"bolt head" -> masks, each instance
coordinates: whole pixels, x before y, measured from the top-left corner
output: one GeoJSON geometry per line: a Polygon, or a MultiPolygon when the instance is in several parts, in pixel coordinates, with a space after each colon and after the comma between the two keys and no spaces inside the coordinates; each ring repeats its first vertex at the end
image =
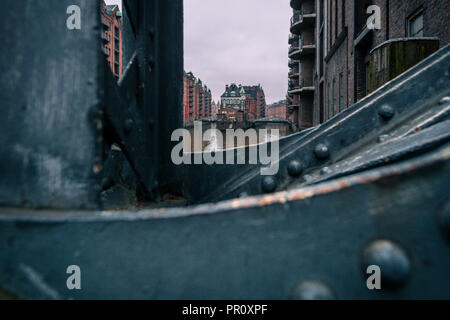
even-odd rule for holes
{"type": "Polygon", "coordinates": [[[319,160],[324,160],[328,158],[329,158],[329,147],[324,144],[320,144],[316,146],[314,152],[316,156],[319,160]]]}
{"type": "Polygon", "coordinates": [[[277,183],[274,177],[270,176],[268,176],[264,178],[262,182],[262,190],[266,193],[270,193],[275,191],[277,187],[277,183]]]}
{"type": "Polygon", "coordinates": [[[304,168],[300,161],[294,160],[290,162],[289,163],[287,170],[288,168],[288,174],[292,177],[299,177],[302,173],[304,168]]]}
{"type": "Polygon", "coordinates": [[[450,97],[448,96],[444,97],[439,101],[440,106],[441,105],[442,105],[446,104],[450,102],[450,97]]]}
{"type": "Polygon", "coordinates": [[[378,143],[383,143],[387,141],[388,139],[389,141],[390,136],[388,135],[380,135],[378,138],[378,143]]]}
{"type": "Polygon", "coordinates": [[[395,114],[395,110],[389,105],[383,105],[379,108],[378,112],[381,117],[386,120],[387,120],[391,119],[394,115],[395,114]]]}
{"type": "Polygon", "coordinates": [[[317,281],[305,281],[295,288],[292,295],[292,300],[334,300],[337,298],[333,292],[329,287],[322,283],[317,281]]]}
{"type": "Polygon", "coordinates": [[[102,190],[106,190],[110,188],[114,185],[114,180],[109,177],[104,177],[101,182],[101,186],[102,190]]]}
{"type": "Polygon", "coordinates": [[[367,268],[372,265],[379,266],[381,273],[381,287],[384,288],[394,290],[403,287],[408,281],[411,275],[411,263],[409,258],[405,251],[398,245],[388,240],[377,240],[368,245],[363,251],[362,260],[363,273],[366,277],[367,268]]]}

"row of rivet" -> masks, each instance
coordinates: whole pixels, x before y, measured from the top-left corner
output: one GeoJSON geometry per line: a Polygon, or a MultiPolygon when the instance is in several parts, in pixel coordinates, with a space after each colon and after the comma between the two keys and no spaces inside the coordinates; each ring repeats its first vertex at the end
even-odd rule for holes
{"type": "MultiPolygon", "coordinates": [[[[296,160],[293,160],[289,162],[287,169],[289,176],[293,178],[297,178],[301,175],[304,170],[304,167],[300,161],[296,160]]],[[[314,153],[316,158],[321,161],[327,160],[330,156],[330,152],[328,146],[322,143],[317,145],[314,149],[314,153]]],[[[277,180],[273,177],[265,177],[262,182],[262,191],[265,193],[270,193],[275,191],[277,187],[277,180]]],[[[378,109],[378,113],[381,118],[385,120],[390,120],[395,114],[395,110],[391,106],[387,105],[383,105],[378,109]]],[[[325,168],[321,171],[321,175],[329,173],[329,168],[325,168]]]]}
{"type": "MultiPolygon", "coordinates": [[[[387,240],[376,240],[368,245],[363,251],[361,267],[363,275],[367,276],[366,272],[368,267],[374,265],[379,267],[381,272],[380,276],[383,289],[393,290],[397,290],[403,287],[409,281],[411,274],[411,263],[410,259],[403,248],[391,241],[387,240]]],[[[333,300],[338,297],[331,288],[322,282],[318,281],[304,281],[294,289],[291,298],[297,300],[333,300]]]]}
{"type": "MultiPolygon", "coordinates": [[[[362,268],[364,273],[369,265],[378,265],[382,271],[382,280],[386,288],[397,289],[401,287],[407,282],[410,277],[411,269],[411,262],[405,251],[399,245],[387,240],[377,240],[365,248],[362,258],[362,268]]],[[[331,288],[319,281],[305,281],[296,287],[292,296],[294,299],[309,300],[335,299],[336,295],[331,288]]],[[[297,160],[292,160],[289,164],[287,169],[290,176],[296,178],[300,176],[304,169],[303,165],[297,160]]],[[[314,152],[317,159],[322,160],[328,159],[330,155],[329,148],[324,144],[320,144],[315,147],[314,152]]],[[[392,119],[396,111],[389,105],[383,105],[378,111],[379,116],[386,120],[392,119]]],[[[276,180],[272,177],[266,177],[263,181],[263,191],[268,193],[276,190],[276,180]]]]}
{"type": "MultiPolygon", "coordinates": [[[[369,266],[379,266],[381,274],[380,274],[382,289],[394,291],[403,288],[408,282],[411,277],[412,267],[411,259],[403,248],[399,245],[389,240],[377,240],[372,242],[364,248],[361,258],[361,270],[363,275],[367,276],[366,271],[369,266]]],[[[328,286],[322,282],[318,281],[304,281],[295,288],[291,296],[292,299],[303,300],[331,300],[337,298],[335,292],[328,286]]],[[[444,236],[450,245],[450,202],[446,202],[438,217],[439,226],[444,236]]]]}

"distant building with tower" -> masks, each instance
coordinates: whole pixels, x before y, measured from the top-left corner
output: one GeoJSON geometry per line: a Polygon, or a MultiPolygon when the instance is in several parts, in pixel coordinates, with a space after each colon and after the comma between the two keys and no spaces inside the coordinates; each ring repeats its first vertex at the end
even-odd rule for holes
{"type": "Polygon", "coordinates": [[[185,72],[184,76],[183,103],[183,116],[185,124],[197,120],[206,119],[210,119],[214,118],[213,109],[213,104],[211,91],[199,78],[195,77],[192,72],[185,72]]]}
{"type": "Polygon", "coordinates": [[[230,85],[226,85],[225,90],[221,97],[221,106],[219,109],[219,114],[227,113],[225,114],[231,114],[231,109],[242,112],[242,116],[232,116],[243,120],[251,120],[260,119],[265,117],[266,104],[264,91],[260,85],[254,86],[244,86],[233,83],[230,85]]]}

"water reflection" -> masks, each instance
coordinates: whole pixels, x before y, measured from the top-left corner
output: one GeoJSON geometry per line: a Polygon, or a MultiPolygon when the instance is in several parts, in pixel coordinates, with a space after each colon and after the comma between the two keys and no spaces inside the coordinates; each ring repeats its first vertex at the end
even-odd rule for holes
{"type": "Polygon", "coordinates": [[[285,123],[256,124],[250,128],[241,128],[238,123],[234,124],[226,124],[214,122],[203,122],[202,127],[201,134],[195,134],[194,126],[185,127],[188,131],[184,137],[184,151],[189,153],[188,149],[192,152],[210,152],[224,150],[231,148],[235,148],[273,141],[292,133],[292,130],[289,124],[285,123]],[[238,129],[248,134],[244,139],[239,139],[233,136],[227,134],[227,130],[231,130],[235,130],[230,132],[237,132],[238,129]]]}

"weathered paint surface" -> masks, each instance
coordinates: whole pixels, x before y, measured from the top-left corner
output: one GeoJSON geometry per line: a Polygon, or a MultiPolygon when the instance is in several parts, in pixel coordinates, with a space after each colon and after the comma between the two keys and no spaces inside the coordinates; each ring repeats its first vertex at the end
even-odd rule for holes
{"type": "Polygon", "coordinates": [[[0,210],[0,285],[22,298],[52,299],[56,298],[73,299],[121,298],[133,299],[289,299],[295,287],[304,281],[319,281],[330,287],[339,299],[369,299],[450,298],[450,248],[437,217],[448,207],[449,196],[446,190],[450,175],[450,147],[448,144],[434,152],[398,164],[306,188],[262,196],[188,208],[161,209],[132,212],[71,212],[63,213],[0,210]],[[372,241],[379,239],[392,241],[404,249],[412,266],[412,273],[406,284],[396,290],[371,291],[367,289],[365,271],[361,261],[361,253],[372,241]],[[82,272],[82,291],[67,291],[65,269],[72,264],[80,265],[82,272]]]}
{"type": "Polygon", "coordinates": [[[379,46],[373,50],[370,55],[369,66],[369,83],[368,85],[370,93],[374,91],[383,85],[401,74],[439,49],[439,39],[435,38],[407,38],[403,39],[396,39],[390,40],[379,46]]]}

